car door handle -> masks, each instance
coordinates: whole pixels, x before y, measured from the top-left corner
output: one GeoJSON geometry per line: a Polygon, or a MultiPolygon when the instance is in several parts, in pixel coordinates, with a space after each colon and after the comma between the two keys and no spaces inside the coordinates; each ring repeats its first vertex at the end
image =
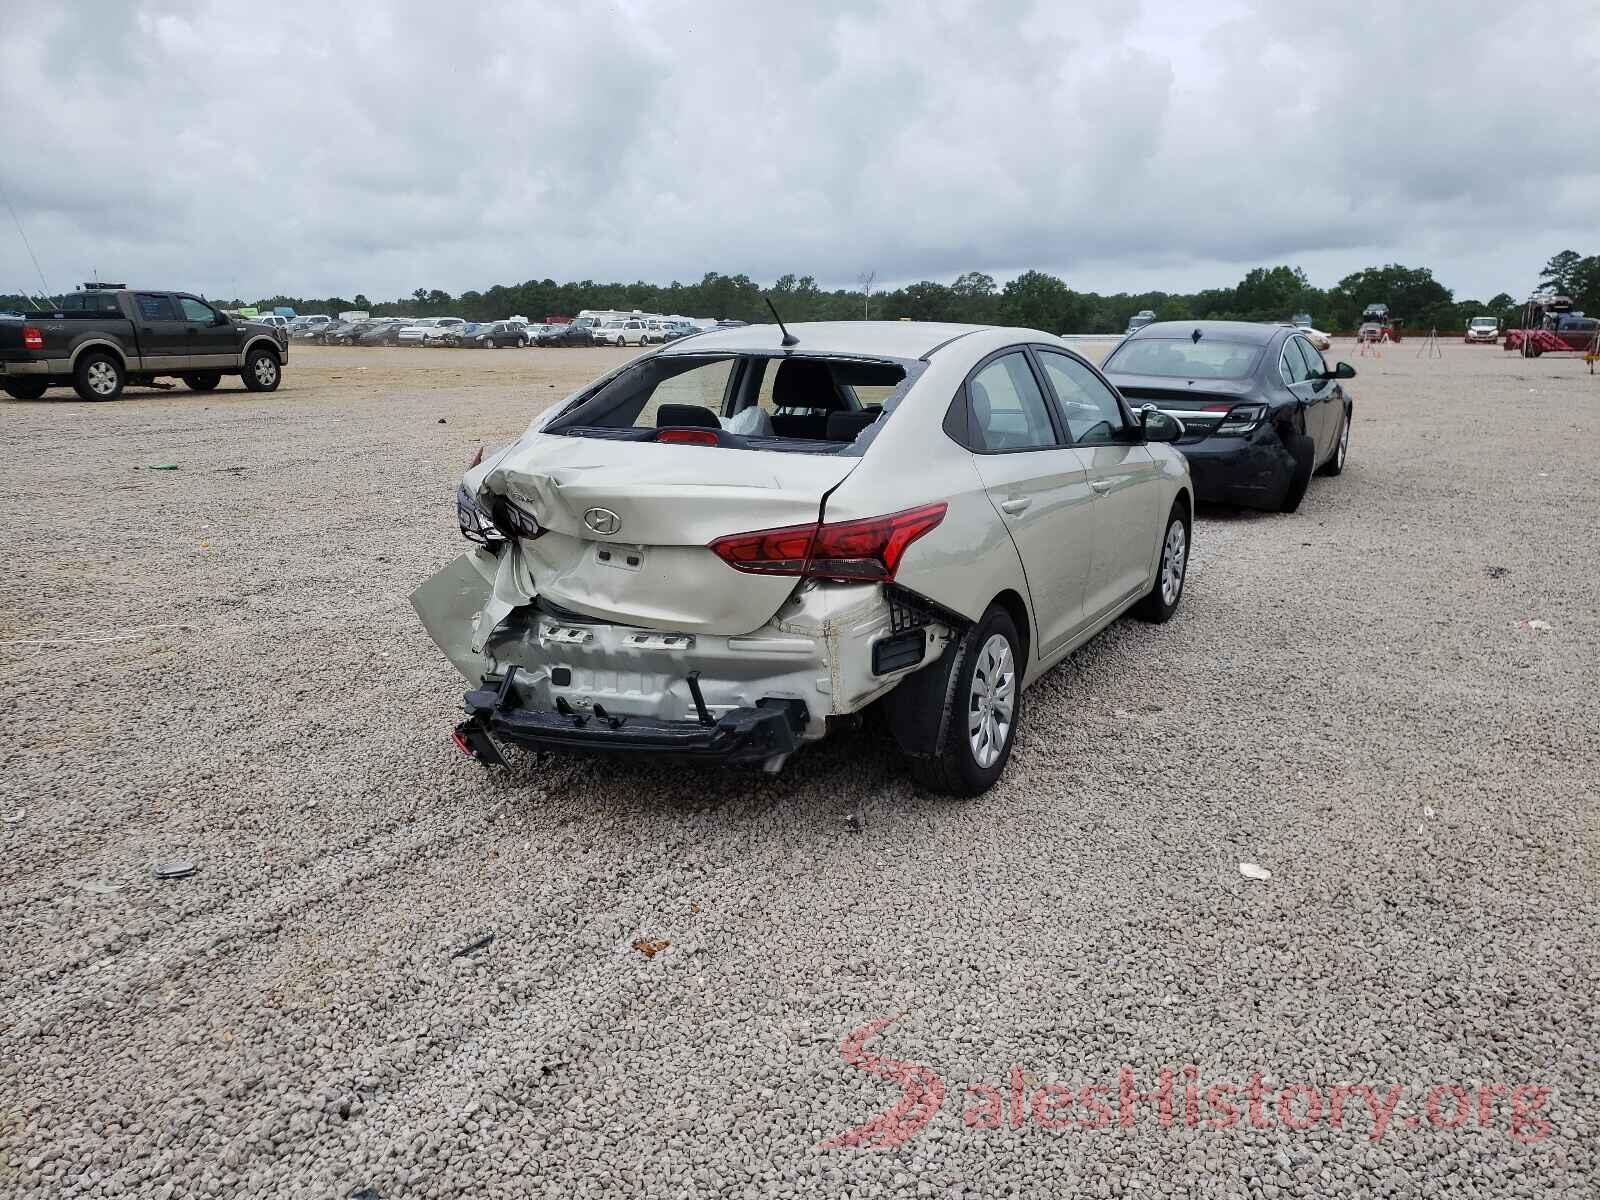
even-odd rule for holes
{"type": "Polygon", "coordinates": [[[1018,515],[1027,509],[1032,504],[1031,496],[1009,498],[1001,502],[1000,506],[1003,511],[1010,515],[1018,515]]]}
{"type": "Polygon", "coordinates": [[[1105,480],[1090,480],[1090,486],[1097,494],[1103,494],[1111,490],[1112,482],[1105,480]]]}

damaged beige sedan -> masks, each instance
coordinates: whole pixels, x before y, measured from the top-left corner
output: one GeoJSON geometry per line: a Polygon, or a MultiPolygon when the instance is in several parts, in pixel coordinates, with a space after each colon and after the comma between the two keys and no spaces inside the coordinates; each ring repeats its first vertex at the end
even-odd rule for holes
{"type": "Polygon", "coordinates": [[[1150,407],[1134,413],[1095,368],[1052,335],[1020,329],[896,322],[734,327],[681,340],[635,359],[545,412],[523,437],[467,472],[456,498],[461,532],[475,546],[418,588],[411,599],[429,633],[471,686],[454,740],[467,755],[503,765],[503,747],[633,753],[780,769],[797,749],[877,703],[915,778],[932,790],[976,796],[1003,773],[1023,714],[1024,687],[1127,610],[1165,622],[1181,599],[1189,546],[1192,491],[1184,458],[1170,446],[1182,425],[1150,407]]]}

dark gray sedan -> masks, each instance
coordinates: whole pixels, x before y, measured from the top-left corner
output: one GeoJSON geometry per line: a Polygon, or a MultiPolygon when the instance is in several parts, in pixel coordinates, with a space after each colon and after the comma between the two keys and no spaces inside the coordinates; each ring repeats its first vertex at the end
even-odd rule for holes
{"type": "Polygon", "coordinates": [[[1103,371],[1135,409],[1150,405],[1184,422],[1186,435],[1176,444],[1188,460],[1198,501],[1292,512],[1299,506],[1313,474],[1337,475],[1344,469],[1349,443],[1353,404],[1340,383],[1355,376],[1354,368],[1341,361],[1332,371],[1302,331],[1291,326],[1219,321],[1157,322],[1131,333],[1104,362],[1103,371]]]}

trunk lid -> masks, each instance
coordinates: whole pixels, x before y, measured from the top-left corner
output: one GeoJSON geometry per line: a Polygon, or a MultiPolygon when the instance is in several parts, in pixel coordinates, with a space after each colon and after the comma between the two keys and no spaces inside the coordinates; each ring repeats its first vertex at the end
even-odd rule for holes
{"type": "Polygon", "coordinates": [[[862,461],[859,457],[792,454],[536,434],[529,444],[499,459],[482,479],[480,494],[503,496],[534,517],[545,533],[518,541],[523,590],[581,614],[617,623],[667,631],[729,635],[747,634],[770,620],[799,583],[796,577],[749,574],[732,569],[707,544],[724,535],[818,521],[824,497],[862,461]]]}
{"type": "Polygon", "coordinates": [[[1205,379],[1188,380],[1157,376],[1121,376],[1113,374],[1111,378],[1130,405],[1137,409],[1148,403],[1184,421],[1188,434],[1184,440],[1205,436],[1215,429],[1230,408],[1251,398],[1256,388],[1251,380],[1205,379]]]}

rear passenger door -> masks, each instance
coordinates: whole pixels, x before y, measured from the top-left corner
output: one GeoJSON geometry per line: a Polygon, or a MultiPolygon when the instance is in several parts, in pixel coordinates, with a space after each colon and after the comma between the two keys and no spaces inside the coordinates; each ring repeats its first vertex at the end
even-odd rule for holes
{"type": "Polygon", "coordinates": [[[1133,435],[1127,415],[1114,390],[1093,369],[1071,355],[1040,348],[1036,351],[1070,439],[1085,465],[1090,488],[1095,495],[1093,555],[1084,606],[1086,619],[1092,621],[1149,586],[1155,563],[1156,545],[1165,514],[1157,511],[1161,498],[1160,467],[1142,439],[1133,435]]]}
{"type": "Polygon", "coordinates": [[[171,295],[156,293],[135,293],[133,298],[134,320],[144,370],[182,371],[188,369],[190,356],[187,324],[171,295]]]}
{"type": "Polygon", "coordinates": [[[970,375],[966,384],[966,440],[986,491],[1012,537],[1022,561],[1034,612],[1036,657],[1045,657],[1084,624],[1084,599],[1093,549],[1093,494],[1081,457],[1065,444],[1027,352],[1018,347],[989,358],[970,375]]]}

